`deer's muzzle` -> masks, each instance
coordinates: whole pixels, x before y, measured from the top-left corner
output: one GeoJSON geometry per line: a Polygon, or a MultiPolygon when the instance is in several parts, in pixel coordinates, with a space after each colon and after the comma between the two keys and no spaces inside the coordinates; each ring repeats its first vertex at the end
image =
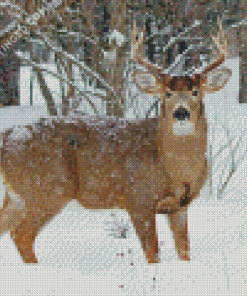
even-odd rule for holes
{"type": "Polygon", "coordinates": [[[186,108],[182,106],[180,106],[174,111],[173,116],[174,118],[180,121],[185,120],[190,118],[190,111],[186,108]]]}

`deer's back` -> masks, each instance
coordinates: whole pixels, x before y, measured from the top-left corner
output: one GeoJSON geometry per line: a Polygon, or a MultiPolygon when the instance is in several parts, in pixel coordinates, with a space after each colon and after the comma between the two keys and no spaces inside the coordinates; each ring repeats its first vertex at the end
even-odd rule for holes
{"type": "Polygon", "coordinates": [[[128,120],[93,116],[67,119],[63,118],[56,118],[42,119],[37,123],[26,126],[16,127],[5,132],[1,152],[1,169],[6,183],[18,194],[25,198],[26,202],[33,205],[35,196],[38,204],[42,199],[44,204],[51,201],[57,202],[61,199],[77,198],[87,208],[112,208],[122,203],[124,209],[126,201],[121,200],[127,195],[131,195],[134,189],[140,191],[140,195],[154,193],[158,185],[157,175],[162,176],[157,165],[157,148],[155,140],[158,122],[156,118],[144,120],[128,120]],[[143,183],[142,188],[138,185],[138,180],[143,183]]]}

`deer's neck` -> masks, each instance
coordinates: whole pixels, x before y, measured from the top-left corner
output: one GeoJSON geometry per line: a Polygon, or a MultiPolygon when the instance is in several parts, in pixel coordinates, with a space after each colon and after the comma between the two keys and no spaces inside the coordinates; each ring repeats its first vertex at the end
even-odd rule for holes
{"type": "Polygon", "coordinates": [[[179,135],[174,132],[175,130],[172,123],[162,117],[159,118],[159,126],[158,130],[157,141],[160,161],[165,160],[166,156],[174,154],[180,157],[190,157],[191,155],[200,154],[203,156],[205,155],[207,147],[207,125],[206,120],[203,115],[193,126],[193,133],[189,134],[184,134],[179,135]]]}

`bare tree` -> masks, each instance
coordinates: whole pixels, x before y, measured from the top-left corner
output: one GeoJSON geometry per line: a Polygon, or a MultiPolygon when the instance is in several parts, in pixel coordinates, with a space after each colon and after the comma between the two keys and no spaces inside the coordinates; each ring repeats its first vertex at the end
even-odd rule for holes
{"type": "MultiPolygon", "coordinates": [[[[65,75],[71,82],[64,92],[62,99],[62,113],[66,116],[71,100],[75,101],[78,94],[75,90],[73,72],[73,64],[79,65],[82,78],[88,76],[96,82],[99,87],[106,89],[106,111],[108,115],[124,116],[124,105],[126,97],[125,92],[126,54],[128,38],[127,33],[133,19],[139,16],[139,24],[146,25],[146,32],[148,43],[148,56],[162,64],[169,62],[166,66],[168,69],[171,62],[179,66],[179,62],[189,61],[189,68],[196,64],[200,68],[200,54],[196,47],[189,48],[189,43],[184,39],[176,38],[176,42],[170,42],[173,38],[192,26],[197,19],[202,20],[202,25],[193,27],[188,36],[188,41],[191,36],[205,39],[211,35],[216,28],[216,16],[221,15],[225,20],[224,26],[227,27],[226,21],[238,1],[220,1],[216,0],[206,1],[183,0],[163,1],[123,0],[119,1],[113,0],[87,1],[83,0],[79,1],[64,1],[51,12],[46,12],[45,16],[40,18],[35,26],[30,25],[30,32],[24,37],[30,39],[34,36],[44,43],[47,49],[55,53],[59,64],[61,77],[65,75]],[[78,13],[72,7],[81,5],[79,13],[83,15],[85,21],[77,33],[71,24],[78,13]],[[157,31],[164,35],[165,44],[160,44],[161,51],[157,52],[152,26],[157,26],[157,31]],[[65,31],[65,44],[63,53],[57,49],[61,46],[56,32],[61,25],[65,31]],[[74,58],[79,50],[84,50],[85,65],[74,58]],[[80,35],[81,48],[73,46],[80,35]],[[175,54],[184,55],[183,59],[178,58],[175,54]],[[157,59],[157,53],[162,56],[157,59]],[[169,32],[164,33],[167,27],[169,32]],[[41,31],[45,36],[40,36],[41,31]],[[167,42],[171,44],[166,47],[167,42]]],[[[18,2],[11,0],[20,10],[16,15],[19,19],[18,24],[25,25],[24,18],[25,14],[32,14],[42,5],[42,1],[27,0],[18,2]]],[[[8,30],[1,36],[0,45],[5,42],[17,27],[17,25],[8,30]]],[[[193,38],[191,43],[196,45],[197,41],[193,38]]],[[[78,97],[78,103],[82,100],[78,97]]],[[[242,55],[246,54],[243,50],[242,55]]]]}
{"type": "MultiPolygon", "coordinates": [[[[239,102],[242,103],[247,103],[247,25],[245,24],[244,24],[239,27],[239,36],[240,56],[240,87],[239,102]]],[[[247,1],[245,0],[240,0],[240,9],[241,19],[243,19],[247,17],[247,1]]]]}
{"type": "MultiPolygon", "coordinates": [[[[0,35],[0,48],[1,52],[0,57],[0,102],[4,106],[10,106],[19,105],[19,90],[18,85],[20,65],[20,60],[16,54],[12,49],[4,54],[2,53],[1,42],[1,33],[0,35]]],[[[15,15],[9,13],[9,6],[4,6],[6,7],[1,6],[0,15],[0,31],[4,30],[5,28],[15,20],[15,15]]]]}
{"type": "Polygon", "coordinates": [[[104,65],[106,69],[106,79],[108,82],[114,89],[116,93],[116,101],[111,95],[108,99],[107,104],[107,115],[116,115],[123,118],[124,112],[125,90],[125,77],[124,77],[126,62],[126,0],[111,0],[110,8],[109,8],[111,16],[110,24],[109,45],[109,50],[105,54],[104,65]]]}

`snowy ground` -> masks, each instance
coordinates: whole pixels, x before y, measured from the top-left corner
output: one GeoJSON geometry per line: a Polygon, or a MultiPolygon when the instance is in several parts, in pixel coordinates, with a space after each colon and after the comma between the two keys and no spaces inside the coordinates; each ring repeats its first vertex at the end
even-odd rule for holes
{"type": "MultiPolygon", "coordinates": [[[[230,151],[226,150],[217,160],[220,168],[213,174],[213,189],[211,195],[209,181],[202,190],[200,196],[189,208],[189,227],[191,242],[191,262],[181,262],[177,260],[172,238],[168,226],[165,215],[157,215],[157,228],[161,250],[161,263],[149,266],[145,260],[138,239],[125,211],[95,211],[85,210],[73,202],[66,207],[61,214],[56,217],[42,231],[36,240],[35,249],[40,264],[33,266],[24,265],[8,233],[2,236],[0,240],[0,295],[7,296],[26,296],[33,295],[38,296],[89,295],[142,295],[193,295],[197,296],[210,295],[222,295],[237,296],[246,295],[247,289],[247,270],[246,266],[247,244],[247,181],[247,154],[239,163],[235,173],[222,195],[220,200],[215,196],[223,173],[227,173],[228,168],[223,166],[230,160],[230,151]],[[117,213],[116,217],[120,224],[127,223],[130,227],[126,239],[111,237],[106,229],[105,222],[112,220],[111,213],[117,213]]],[[[226,87],[220,92],[205,98],[207,116],[210,128],[209,137],[215,154],[226,141],[226,131],[228,128],[231,136],[240,135],[242,140],[237,152],[238,157],[246,155],[247,142],[245,128],[247,124],[247,105],[238,105],[238,75],[237,60],[231,60],[225,64],[233,69],[234,74],[226,87]]],[[[46,116],[45,107],[37,106],[33,107],[16,107],[0,109],[0,126],[2,130],[15,124],[26,124],[42,116],[46,116]]],[[[4,189],[1,178],[0,183],[0,197],[2,203],[4,189]]]]}

